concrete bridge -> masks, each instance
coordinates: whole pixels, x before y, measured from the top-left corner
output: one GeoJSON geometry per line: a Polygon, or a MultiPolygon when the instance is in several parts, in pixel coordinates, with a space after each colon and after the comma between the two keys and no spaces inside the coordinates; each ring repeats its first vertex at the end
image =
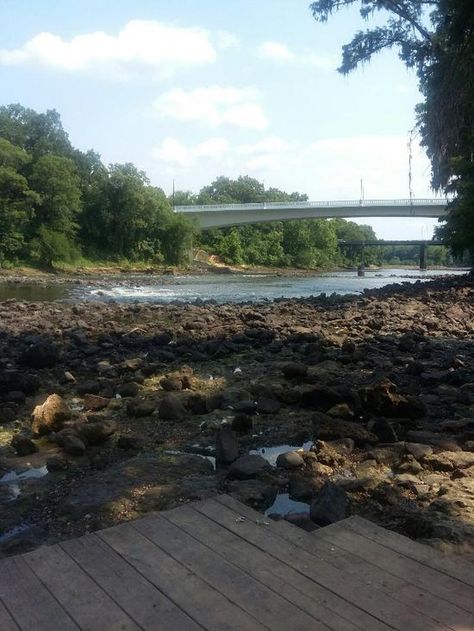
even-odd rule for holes
{"type": "Polygon", "coordinates": [[[367,246],[381,247],[384,246],[419,246],[419,262],[420,270],[427,270],[426,250],[428,246],[442,246],[446,244],[442,241],[432,239],[434,240],[373,240],[369,241],[359,240],[339,240],[337,244],[341,247],[349,247],[347,248],[356,247],[363,248],[367,246]]]}
{"type": "Polygon", "coordinates": [[[201,229],[219,228],[237,225],[277,221],[325,218],[403,217],[442,218],[447,215],[447,199],[432,199],[363,200],[356,200],[300,202],[267,202],[243,204],[226,204],[210,205],[176,206],[174,210],[196,220],[201,229]]]}

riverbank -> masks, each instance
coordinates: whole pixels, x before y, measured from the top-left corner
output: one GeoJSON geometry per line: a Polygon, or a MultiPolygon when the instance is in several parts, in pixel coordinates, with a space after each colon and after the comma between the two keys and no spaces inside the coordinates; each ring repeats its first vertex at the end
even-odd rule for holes
{"type": "Polygon", "coordinates": [[[474,554],[474,286],[464,277],[366,291],[364,295],[282,300],[258,304],[155,304],[0,302],[0,374],[0,554],[7,555],[70,537],[223,491],[255,507],[313,528],[333,517],[324,512],[322,499],[329,493],[340,517],[348,509],[410,536],[446,549],[474,554]],[[208,457],[218,457],[217,472],[208,457]]]}

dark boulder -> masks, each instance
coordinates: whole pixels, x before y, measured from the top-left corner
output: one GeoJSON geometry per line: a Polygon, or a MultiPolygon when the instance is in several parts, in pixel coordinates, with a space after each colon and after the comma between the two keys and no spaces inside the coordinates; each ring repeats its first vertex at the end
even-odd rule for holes
{"type": "Polygon", "coordinates": [[[218,432],[216,438],[216,463],[220,465],[228,465],[235,461],[238,458],[239,454],[238,442],[233,431],[228,427],[221,427],[218,432]]]}
{"type": "Polygon", "coordinates": [[[38,448],[34,442],[28,437],[22,434],[15,434],[11,441],[11,445],[14,450],[18,456],[23,456],[30,455],[37,452],[38,448]]]}
{"type": "Polygon", "coordinates": [[[54,367],[60,361],[60,355],[58,347],[54,344],[45,340],[41,340],[32,344],[21,353],[18,359],[18,363],[23,366],[30,367],[35,369],[50,368],[54,367]]]}
{"type": "Polygon", "coordinates": [[[174,395],[168,393],[162,400],[159,406],[159,415],[161,419],[168,420],[179,420],[183,419],[186,415],[186,410],[181,400],[174,395]]]}
{"type": "Polygon", "coordinates": [[[244,480],[254,478],[259,473],[270,467],[267,460],[258,455],[246,455],[240,457],[232,463],[227,474],[229,478],[244,480]]]}
{"type": "Polygon", "coordinates": [[[347,494],[342,488],[328,481],[323,486],[311,504],[310,511],[310,516],[311,520],[320,526],[326,526],[346,518],[349,514],[349,503],[347,494]]]}

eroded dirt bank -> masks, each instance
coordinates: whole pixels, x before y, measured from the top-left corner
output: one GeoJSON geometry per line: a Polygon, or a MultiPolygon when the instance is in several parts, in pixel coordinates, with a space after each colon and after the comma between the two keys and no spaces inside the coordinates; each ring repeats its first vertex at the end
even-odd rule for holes
{"type": "Polygon", "coordinates": [[[273,505],[277,496],[280,517],[292,509],[285,508],[287,497],[302,503],[288,518],[306,527],[318,527],[352,511],[434,545],[472,554],[474,550],[474,285],[465,277],[374,290],[361,297],[320,298],[311,300],[285,300],[259,305],[127,305],[92,303],[61,304],[6,301],[0,305],[0,555],[11,554],[102,527],[219,492],[228,492],[263,511],[273,505]],[[290,445],[276,451],[248,457],[249,452],[277,445],[290,445]],[[208,457],[218,456],[217,472],[208,457]],[[294,450],[305,443],[305,452],[294,450]]]}

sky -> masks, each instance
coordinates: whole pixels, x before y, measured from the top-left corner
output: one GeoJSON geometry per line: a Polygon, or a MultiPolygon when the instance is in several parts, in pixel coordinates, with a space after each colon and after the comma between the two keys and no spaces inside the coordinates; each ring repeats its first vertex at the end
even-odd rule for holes
{"type": "MultiPolygon", "coordinates": [[[[383,52],[369,64],[346,77],[337,72],[342,47],[364,23],[355,9],[333,15],[327,24],[316,23],[305,0],[89,0],[0,0],[0,104],[19,103],[39,111],[56,108],[74,146],[82,150],[95,149],[106,163],[132,162],[147,173],[152,183],[169,193],[173,189],[197,191],[219,176],[251,175],[270,187],[307,193],[311,200],[360,199],[362,181],[365,199],[408,198],[408,136],[415,123],[414,106],[421,100],[415,74],[405,68],[394,52],[383,52]]],[[[431,239],[434,219],[368,219],[380,238],[431,239]]],[[[429,163],[415,136],[412,146],[413,192],[416,198],[431,197],[429,163]]]]}

